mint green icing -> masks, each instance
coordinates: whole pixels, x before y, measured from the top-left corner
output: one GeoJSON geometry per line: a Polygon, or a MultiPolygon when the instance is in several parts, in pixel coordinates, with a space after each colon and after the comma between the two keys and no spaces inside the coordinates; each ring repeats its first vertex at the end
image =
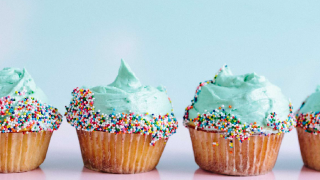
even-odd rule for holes
{"type": "Polygon", "coordinates": [[[47,97],[42,90],[38,87],[36,85],[34,81],[26,69],[10,68],[4,68],[4,69],[0,71],[0,97],[10,96],[16,99],[16,101],[20,101],[24,99],[25,97],[30,96],[31,96],[38,100],[42,103],[48,103],[48,99],[47,97]],[[27,92],[23,95],[16,94],[20,92],[27,92]]]}
{"type": "Polygon", "coordinates": [[[189,110],[189,119],[193,119],[197,117],[199,112],[201,114],[215,110],[219,110],[219,107],[234,115],[243,123],[249,124],[256,122],[257,124],[265,129],[270,129],[267,125],[267,117],[272,112],[276,112],[279,120],[283,121],[287,119],[290,112],[289,105],[289,100],[284,96],[279,88],[268,81],[265,77],[257,75],[256,73],[251,73],[243,75],[233,75],[229,68],[225,67],[217,76],[214,83],[210,83],[201,87],[200,93],[198,95],[197,100],[194,104],[192,109],[189,110]],[[228,108],[231,104],[232,108],[228,108]]]}
{"type": "Polygon", "coordinates": [[[313,112],[319,112],[320,110],[320,85],[318,85],[316,89],[316,92],[315,92],[309,96],[305,102],[305,103],[301,108],[299,112],[300,113],[304,113],[302,114],[313,112]]]}
{"type": "Polygon", "coordinates": [[[141,85],[140,81],[135,75],[127,64],[121,59],[121,63],[118,75],[113,83],[105,86],[98,86],[89,88],[94,94],[94,103],[95,109],[103,113],[108,114],[128,113],[133,112],[137,114],[143,114],[148,113],[158,115],[164,115],[172,112],[172,106],[169,99],[165,89],[163,86],[156,87],[141,85]]]}

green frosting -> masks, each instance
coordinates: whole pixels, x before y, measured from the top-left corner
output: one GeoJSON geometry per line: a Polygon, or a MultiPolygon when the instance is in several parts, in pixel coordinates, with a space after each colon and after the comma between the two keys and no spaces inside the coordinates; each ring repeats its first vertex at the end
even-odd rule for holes
{"type": "Polygon", "coordinates": [[[137,114],[144,114],[146,113],[158,115],[164,115],[172,112],[172,106],[165,89],[162,85],[156,88],[149,86],[143,86],[135,75],[126,63],[121,59],[121,65],[117,76],[114,82],[109,85],[105,86],[98,86],[89,88],[94,94],[94,103],[95,109],[103,113],[108,114],[128,113],[133,112],[137,114]]]}
{"type": "Polygon", "coordinates": [[[272,112],[276,112],[279,120],[283,121],[287,119],[290,112],[289,105],[289,100],[284,96],[279,88],[268,81],[265,77],[257,75],[256,73],[251,73],[243,75],[233,75],[228,67],[222,69],[216,78],[214,83],[209,83],[201,87],[200,92],[197,96],[197,100],[193,105],[193,109],[189,109],[189,119],[197,118],[198,113],[202,114],[208,111],[219,110],[219,107],[236,116],[242,123],[246,123],[248,124],[256,122],[257,124],[265,129],[270,129],[267,125],[267,117],[272,112]]]}
{"type": "Polygon", "coordinates": [[[320,110],[320,85],[318,85],[316,89],[316,92],[315,92],[309,96],[306,100],[304,104],[300,109],[299,113],[301,113],[306,114],[304,113],[319,112],[320,110]]]}
{"type": "Polygon", "coordinates": [[[0,97],[10,96],[16,99],[16,101],[20,101],[24,99],[27,96],[31,96],[38,100],[42,103],[48,103],[48,99],[42,90],[38,87],[36,85],[34,81],[30,75],[26,70],[27,69],[9,68],[4,68],[4,69],[0,71],[0,97]],[[19,93],[23,93],[20,96],[19,93]]]}

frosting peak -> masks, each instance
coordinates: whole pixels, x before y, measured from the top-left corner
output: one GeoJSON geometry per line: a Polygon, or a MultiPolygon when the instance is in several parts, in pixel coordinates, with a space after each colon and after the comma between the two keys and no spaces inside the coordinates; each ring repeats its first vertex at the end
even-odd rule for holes
{"type": "Polygon", "coordinates": [[[95,108],[99,110],[103,113],[109,114],[116,113],[128,113],[133,112],[141,114],[150,113],[161,115],[167,114],[172,112],[172,106],[168,98],[165,88],[161,86],[156,88],[156,87],[142,85],[138,79],[127,64],[122,60],[119,70],[119,73],[114,82],[108,85],[102,85],[88,88],[93,92],[95,97],[94,104],[95,108]]]}
{"type": "Polygon", "coordinates": [[[141,85],[141,84],[139,80],[132,71],[130,67],[122,60],[121,59],[121,64],[118,73],[118,75],[113,83],[112,83],[108,86],[114,86],[114,87],[127,89],[128,88],[133,88],[135,89],[140,87],[141,85]]]}
{"type": "Polygon", "coordinates": [[[65,115],[67,120],[70,124],[78,129],[89,131],[102,131],[112,133],[135,133],[139,134],[152,135],[151,145],[161,138],[168,139],[171,135],[175,133],[178,126],[178,123],[174,115],[171,102],[163,86],[160,86],[156,88],[151,86],[143,86],[127,64],[122,60],[118,75],[114,82],[106,86],[98,86],[90,88],[74,89],[72,93],[73,98],[72,99],[65,115]]]}

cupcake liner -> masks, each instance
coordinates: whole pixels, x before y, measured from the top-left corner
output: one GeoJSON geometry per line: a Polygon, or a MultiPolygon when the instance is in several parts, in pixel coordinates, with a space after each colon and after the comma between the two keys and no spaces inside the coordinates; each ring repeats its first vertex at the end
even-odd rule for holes
{"type": "Polygon", "coordinates": [[[155,168],[158,163],[163,151],[165,147],[165,140],[161,139],[152,146],[150,144],[152,137],[151,135],[129,134],[118,134],[99,131],[95,131],[89,132],[90,131],[77,130],[83,161],[85,167],[92,170],[105,172],[110,173],[118,173],[127,174],[145,172],[149,171],[155,168]]]}
{"type": "Polygon", "coordinates": [[[302,128],[301,127],[297,127],[298,136],[300,147],[302,158],[305,166],[315,170],[320,171],[320,135],[307,132],[302,128]]]}
{"type": "Polygon", "coordinates": [[[35,169],[41,165],[45,159],[47,151],[52,134],[52,132],[43,131],[45,132],[32,132],[26,133],[22,132],[16,133],[0,133],[0,173],[10,173],[23,172],[35,169]]]}
{"type": "Polygon", "coordinates": [[[233,143],[233,148],[229,147],[230,139],[221,138],[222,133],[198,130],[189,127],[190,137],[191,137],[194,153],[196,163],[204,170],[220,174],[243,176],[260,175],[270,172],[273,168],[276,162],[279,150],[284,134],[265,136],[254,135],[250,137],[250,140],[244,140],[242,143],[238,140],[234,138],[232,141],[233,143]],[[214,146],[214,142],[218,144],[214,146]]]}

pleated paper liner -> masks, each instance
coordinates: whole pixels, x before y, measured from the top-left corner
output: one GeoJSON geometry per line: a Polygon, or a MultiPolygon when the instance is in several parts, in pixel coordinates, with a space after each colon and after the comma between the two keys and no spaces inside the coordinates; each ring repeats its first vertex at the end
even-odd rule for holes
{"type": "Polygon", "coordinates": [[[234,138],[232,141],[233,143],[233,148],[229,147],[230,139],[221,138],[222,133],[210,131],[195,130],[193,127],[189,127],[189,130],[192,142],[194,152],[195,160],[199,167],[205,170],[219,174],[243,176],[260,175],[270,172],[273,168],[276,162],[279,150],[284,134],[265,136],[254,135],[250,137],[250,140],[244,140],[242,143],[238,140],[234,138]],[[214,146],[214,142],[218,144],[214,146]]]}
{"type": "Polygon", "coordinates": [[[44,131],[45,132],[33,132],[25,133],[21,132],[17,133],[0,133],[0,173],[12,173],[23,172],[35,169],[41,165],[45,159],[50,140],[51,138],[52,132],[48,132],[44,131]]]}
{"type": "Polygon", "coordinates": [[[300,147],[302,158],[305,166],[315,170],[320,171],[320,135],[318,134],[316,135],[312,133],[306,132],[303,128],[299,127],[297,127],[298,136],[300,147]]]}
{"type": "Polygon", "coordinates": [[[165,140],[163,139],[158,140],[155,144],[155,146],[150,146],[151,139],[151,135],[129,134],[118,134],[99,131],[94,131],[90,132],[81,130],[77,130],[83,161],[85,167],[92,170],[105,172],[110,173],[118,173],[127,174],[138,173],[150,171],[154,169],[158,163],[165,147],[165,140]]]}

